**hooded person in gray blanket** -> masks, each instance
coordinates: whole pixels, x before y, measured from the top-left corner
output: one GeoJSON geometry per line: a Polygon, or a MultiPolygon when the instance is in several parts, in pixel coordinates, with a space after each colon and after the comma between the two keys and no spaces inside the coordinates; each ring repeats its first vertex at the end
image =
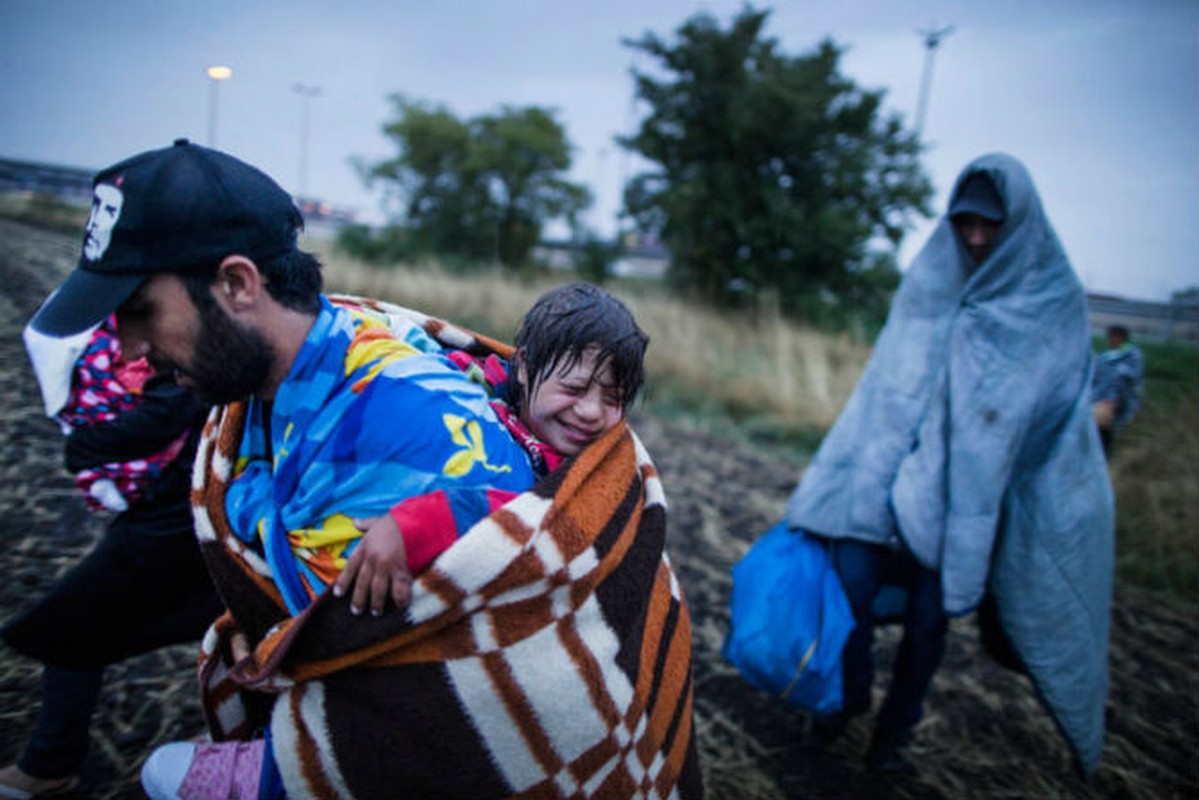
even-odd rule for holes
{"type": "Polygon", "coordinates": [[[1113,500],[1104,457],[1090,412],[1091,352],[1085,295],[1022,164],[1009,156],[991,153],[970,163],[956,180],[947,212],[905,275],[863,376],[788,503],[789,526],[830,540],[830,554],[858,623],[843,652],[844,711],[816,724],[823,742],[837,735],[852,716],[869,711],[873,669],[871,647],[879,587],[892,584],[905,591],[904,632],[886,699],[879,712],[865,763],[873,771],[897,773],[913,771],[903,749],[922,714],[924,698],[943,653],[948,618],[974,612],[989,592],[1002,631],[1086,775],[1094,770],[1102,751],[1113,560],[1113,500]]]}

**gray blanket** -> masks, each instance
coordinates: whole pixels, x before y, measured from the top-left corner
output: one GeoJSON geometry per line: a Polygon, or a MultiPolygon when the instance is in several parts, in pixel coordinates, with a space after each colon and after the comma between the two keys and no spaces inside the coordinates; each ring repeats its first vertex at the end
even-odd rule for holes
{"type": "Polygon", "coordinates": [[[864,375],[788,503],[788,524],[825,536],[885,542],[901,538],[923,564],[941,572],[945,611],[956,616],[974,610],[987,588],[996,596],[1000,620],[1085,773],[1094,770],[1102,750],[1113,557],[1113,500],[1106,466],[1089,407],[1091,354],[1085,294],[1045,214],[1027,170],[1010,156],[992,154],[973,161],[960,176],[951,197],[973,171],[988,172],[1003,198],[1006,214],[995,249],[976,270],[945,217],[906,273],[864,375]]]}

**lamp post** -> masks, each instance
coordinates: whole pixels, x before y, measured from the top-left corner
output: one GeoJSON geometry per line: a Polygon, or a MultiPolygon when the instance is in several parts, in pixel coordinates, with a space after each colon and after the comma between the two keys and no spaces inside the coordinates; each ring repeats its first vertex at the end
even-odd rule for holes
{"type": "Polygon", "coordinates": [[[954,30],[954,26],[947,26],[939,29],[925,29],[920,31],[926,51],[923,67],[916,119],[915,132],[918,140],[921,140],[931,81],[933,61],[936,49],[942,40],[954,30]]]}
{"type": "Polygon", "coordinates": [[[208,127],[208,147],[216,148],[217,111],[218,87],[219,82],[232,78],[232,69],[226,66],[214,65],[206,68],[206,74],[210,81],[208,127]]]}
{"type": "Polygon", "coordinates": [[[301,114],[298,196],[305,199],[307,192],[307,162],[309,118],[309,100],[322,94],[322,89],[316,86],[294,83],[293,89],[302,99],[301,114]]]}

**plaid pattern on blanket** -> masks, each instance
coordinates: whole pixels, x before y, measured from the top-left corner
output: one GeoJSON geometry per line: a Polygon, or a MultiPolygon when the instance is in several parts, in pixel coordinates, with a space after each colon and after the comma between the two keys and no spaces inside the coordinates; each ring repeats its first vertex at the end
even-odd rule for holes
{"type": "Polygon", "coordinates": [[[648,454],[630,428],[619,426],[522,495],[475,526],[416,580],[411,608],[377,617],[350,615],[347,601],[325,593],[296,617],[290,617],[262,559],[231,533],[224,515],[224,496],[244,421],[244,407],[232,406],[213,412],[200,447],[193,496],[201,545],[231,613],[219,620],[204,641],[200,672],[205,711],[215,738],[246,738],[269,724],[275,755],[289,797],[351,798],[438,797],[701,797],[702,785],[693,729],[690,620],[683,595],[665,554],[666,507],[660,481],[648,454]],[[228,637],[240,628],[256,646],[252,657],[231,665],[228,637]]]}

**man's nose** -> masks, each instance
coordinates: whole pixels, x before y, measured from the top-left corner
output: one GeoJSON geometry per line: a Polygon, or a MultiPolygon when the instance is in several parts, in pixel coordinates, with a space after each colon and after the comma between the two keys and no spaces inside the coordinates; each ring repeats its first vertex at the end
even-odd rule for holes
{"type": "Polygon", "coordinates": [[[994,243],[994,238],[989,230],[984,226],[980,226],[972,233],[970,241],[971,246],[984,249],[989,251],[994,243]]]}

